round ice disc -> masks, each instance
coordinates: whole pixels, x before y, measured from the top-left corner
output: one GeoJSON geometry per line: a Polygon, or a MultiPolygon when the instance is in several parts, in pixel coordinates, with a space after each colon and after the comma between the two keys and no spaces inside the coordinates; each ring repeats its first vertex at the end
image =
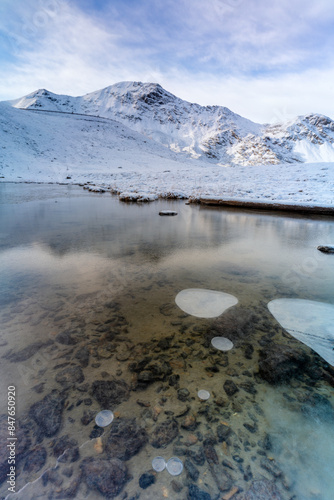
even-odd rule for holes
{"type": "Polygon", "coordinates": [[[223,351],[227,351],[232,349],[233,347],[233,343],[228,339],[224,337],[214,337],[211,341],[212,346],[219,350],[223,351]]]}
{"type": "Polygon", "coordinates": [[[206,400],[210,398],[210,393],[206,390],[199,390],[198,393],[198,397],[203,400],[206,400]]]}
{"type": "Polygon", "coordinates": [[[173,457],[169,459],[166,465],[167,470],[171,475],[175,476],[180,475],[183,469],[183,465],[182,461],[178,458],[177,457],[173,457]]]}
{"type": "Polygon", "coordinates": [[[103,410],[97,414],[95,418],[95,421],[98,426],[103,427],[107,426],[113,421],[114,417],[114,415],[112,411],[108,410],[103,410]]]}
{"type": "Polygon", "coordinates": [[[159,456],[157,457],[155,457],[152,461],[152,467],[156,472],[160,472],[164,470],[166,466],[166,463],[163,457],[159,456]]]}

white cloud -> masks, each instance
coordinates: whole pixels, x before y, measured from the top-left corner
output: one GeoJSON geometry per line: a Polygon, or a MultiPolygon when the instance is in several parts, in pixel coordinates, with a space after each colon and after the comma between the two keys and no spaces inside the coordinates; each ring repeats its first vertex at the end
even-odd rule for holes
{"type": "Polygon", "coordinates": [[[212,0],[210,7],[201,0],[159,0],[129,4],[125,2],[108,3],[104,13],[86,14],[71,1],[61,0],[17,0],[15,12],[11,0],[2,0],[0,28],[12,43],[15,59],[3,61],[0,82],[0,99],[15,98],[42,87],[57,93],[80,95],[123,80],[157,81],[168,90],[185,99],[202,104],[215,104],[224,105],[244,116],[260,122],[271,121],[313,111],[334,116],[333,91],[334,61],[331,47],[334,34],[325,32],[334,17],[334,10],[329,0],[283,0],[269,3],[265,0],[212,0]]]}

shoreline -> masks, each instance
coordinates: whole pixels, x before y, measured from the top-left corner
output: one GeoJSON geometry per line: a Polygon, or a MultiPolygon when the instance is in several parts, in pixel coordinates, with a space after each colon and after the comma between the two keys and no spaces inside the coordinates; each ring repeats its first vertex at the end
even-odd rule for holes
{"type": "Polygon", "coordinates": [[[334,216],[334,206],[325,206],[310,204],[310,205],[282,203],[276,202],[263,202],[251,200],[228,199],[204,197],[182,196],[171,193],[164,195],[146,193],[145,195],[136,192],[124,193],[110,186],[100,186],[91,182],[87,183],[77,182],[69,183],[63,182],[23,181],[8,181],[0,180],[0,184],[29,184],[48,185],[71,186],[77,186],[90,192],[98,194],[110,193],[112,195],[118,197],[119,201],[126,203],[149,203],[159,200],[185,200],[187,205],[198,205],[214,207],[222,207],[237,208],[268,211],[285,212],[334,216]]]}

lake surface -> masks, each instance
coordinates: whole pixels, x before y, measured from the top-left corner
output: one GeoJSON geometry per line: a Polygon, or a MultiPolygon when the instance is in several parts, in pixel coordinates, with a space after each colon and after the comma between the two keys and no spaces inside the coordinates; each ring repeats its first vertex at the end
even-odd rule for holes
{"type": "MultiPolygon", "coordinates": [[[[6,476],[7,449],[0,445],[0,498],[60,498],[97,499],[113,495],[116,499],[151,499],[170,498],[177,499],[198,498],[198,488],[215,500],[233,492],[229,498],[240,499],[260,479],[283,499],[332,500],[334,488],[334,388],[329,384],[334,371],[312,350],[285,332],[269,312],[266,304],[277,298],[304,299],[334,304],[334,256],[319,253],[317,245],[334,243],[334,223],[331,218],[270,213],[185,205],[184,201],[160,201],[149,204],[123,204],[109,194],[91,194],[75,186],[0,184],[0,271],[1,335],[0,339],[2,412],[6,419],[8,386],[16,387],[16,494],[9,494],[6,476]],[[179,291],[196,288],[218,291],[235,296],[239,301],[219,318],[199,318],[185,313],[174,302],[179,291]],[[307,356],[309,361],[279,384],[270,383],[259,374],[259,360],[265,351],[282,345],[292,347],[300,357],[307,356]],[[152,471],[152,459],[178,457],[185,467],[179,476],[152,471]],[[216,350],[209,342],[217,333],[233,341],[234,347],[226,352],[216,350]],[[104,428],[95,425],[95,416],[102,410],[113,410],[114,420],[104,428]],[[159,210],[177,210],[176,217],[160,217],[159,210]],[[201,388],[211,395],[205,402],[196,395],[201,388]]],[[[9,437],[5,419],[1,419],[2,443],[9,437]]]]}

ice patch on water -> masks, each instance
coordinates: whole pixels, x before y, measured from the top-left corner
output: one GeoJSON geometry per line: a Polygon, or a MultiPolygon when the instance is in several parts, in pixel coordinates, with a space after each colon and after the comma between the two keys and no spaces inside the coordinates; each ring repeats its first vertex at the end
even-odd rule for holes
{"type": "Polygon", "coordinates": [[[101,427],[105,427],[109,425],[113,420],[114,419],[114,415],[112,411],[108,410],[102,410],[96,415],[95,420],[96,424],[101,427]]]}
{"type": "Polygon", "coordinates": [[[233,344],[228,338],[219,336],[217,337],[212,338],[211,343],[213,347],[219,350],[223,351],[227,351],[232,349],[234,345],[233,344]]]}
{"type": "Polygon", "coordinates": [[[193,288],[195,289],[185,289],[178,293],[175,299],[176,304],[186,313],[197,317],[206,318],[211,318],[219,316],[225,311],[238,303],[238,299],[232,295],[223,292],[211,290],[193,288]]]}
{"type": "Polygon", "coordinates": [[[268,303],[268,308],[275,318],[291,335],[310,347],[329,363],[334,366],[334,305],[326,303],[301,299],[290,299],[281,298],[272,301],[268,303]]]}

